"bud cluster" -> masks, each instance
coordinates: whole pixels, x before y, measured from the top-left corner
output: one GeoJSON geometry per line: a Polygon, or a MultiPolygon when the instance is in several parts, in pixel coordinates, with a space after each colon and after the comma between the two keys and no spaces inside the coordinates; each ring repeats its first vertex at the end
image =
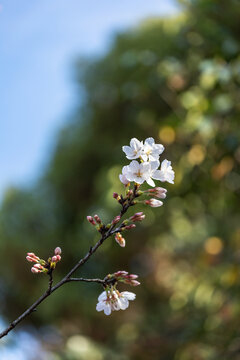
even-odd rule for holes
{"type": "Polygon", "coordinates": [[[87,216],[87,221],[94,226],[95,226],[96,229],[101,233],[103,233],[107,228],[103,223],[99,216],[97,214],[92,217],[93,216],[87,216]]]}
{"type": "Polygon", "coordinates": [[[55,269],[56,265],[61,259],[61,249],[60,247],[56,247],[54,251],[54,255],[51,257],[46,261],[42,259],[41,259],[33,253],[29,252],[26,257],[27,261],[36,263],[32,266],[31,271],[33,273],[43,273],[48,274],[53,270],[55,269]]]}
{"type": "MultiPolygon", "coordinates": [[[[152,195],[159,199],[165,199],[166,197],[167,190],[165,188],[159,187],[154,187],[156,188],[146,190],[144,193],[149,196],[153,196],[152,195]]],[[[144,200],[144,203],[152,207],[159,207],[163,205],[163,202],[154,198],[149,199],[151,200],[144,200]]]]}
{"type": "Polygon", "coordinates": [[[126,284],[128,284],[132,286],[136,286],[140,285],[140,282],[136,280],[138,277],[138,275],[132,274],[128,274],[128,272],[124,271],[118,271],[113,274],[113,276],[117,281],[122,282],[126,284]]]}

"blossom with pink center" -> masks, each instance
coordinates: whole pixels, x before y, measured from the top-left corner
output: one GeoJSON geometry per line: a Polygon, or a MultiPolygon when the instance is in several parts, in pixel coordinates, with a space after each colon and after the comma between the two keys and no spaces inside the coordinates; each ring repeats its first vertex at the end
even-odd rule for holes
{"type": "Polygon", "coordinates": [[[96,310],[99,311],[104,311],[105,315],[110,315],[112,311],[124,310],[128,308],[130,300],[134,300],[136,296],[135,294],[131,292],[125,291],[121,293],[116,290],[112,290],[110,291],[106,291],[102,292],[98,298],[98,302],[96,306],[96,310]]]}

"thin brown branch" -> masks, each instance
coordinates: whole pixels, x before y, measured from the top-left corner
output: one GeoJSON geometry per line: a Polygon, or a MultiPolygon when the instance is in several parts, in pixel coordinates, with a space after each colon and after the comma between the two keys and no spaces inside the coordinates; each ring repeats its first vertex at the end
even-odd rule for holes
{"type": "MultiPolygon", "coordinates": [[[[107,284],[107,280],[95,279],[73,278],[71,277],[74,272],[88,261],[88,260],[104,242],[108,238],[120,230],[122,226],[122,224],[116,228],[116,224],[112,224],[109,229],[104,231],[101,237],[95,245],[91,247],[84,257],[78,261],[74,267],[69,271],[67,275],[54,286],[52,286],[53,283],[52,270],[49,274],[49,281],[48,288],[45,293],[41,296],[22,314],[8,326],[5,330],[0,333],[0,338],[2,338],[8,334],[11,331],[23,320],[34,311],[35,311],[38,305],[39,305],[49,296],[56,290],[63,285],[68,282],[80,281],[91,282],[97,282],[103,284],[107,284]]],[[[139,196],[137,195],[138,186],[135,185],[132,195],[128,198],[122,199],[121,206],[122,204],[122,208],[119,215],[120,219],[134,203],[134,199],[139,196]]]]}

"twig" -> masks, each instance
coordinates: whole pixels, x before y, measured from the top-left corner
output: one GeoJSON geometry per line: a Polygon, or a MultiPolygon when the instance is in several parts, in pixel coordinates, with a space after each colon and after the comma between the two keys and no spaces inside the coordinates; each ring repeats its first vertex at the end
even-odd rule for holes
{"type": "MultiPolygon", "coordinates": [[[[105,286],[109,281],[105,278],[104,280],[98,279],[71,278],[72,274],[80,267],[85,264],[88,260],[104,242],[108,238],[120,230],[123,226],[123,224],[119,225],[115,230],[116,224],[112,224],[108,230],[104,230],[101,237],[95,245],[91,247],[84,257],[78,261],[74,267],[69,271],[67,275],[54,286],[52,288],[53,281],[52,270],[49,274],[49,281],[48,288],[45,293],[41,296],[22,314],[7,327],[4,331],[0,333],[0,338],[2,338],[15,328],[19,323],[34,311],[36,310],[37,306],[41,304],[44,300],[60,287],[66,283],[75,281],[92,282],[100,283],[105,286]]],[[[119,216],[121,218],[134,203],[134,199],[138,196],[137,191],[138,187],[136,184],[133,190],[133,194],[128,198],[120,198],[122,199],[120,203],[122,206],[119,216]]]]}

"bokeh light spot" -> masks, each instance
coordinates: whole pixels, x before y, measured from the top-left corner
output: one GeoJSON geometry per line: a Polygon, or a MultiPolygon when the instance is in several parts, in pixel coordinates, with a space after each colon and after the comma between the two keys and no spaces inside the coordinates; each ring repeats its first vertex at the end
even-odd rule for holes
{"type": "Polygon", "coordinates": [[[162,142],[168,144],[170,144],[174,142],[176,136],[175,131],[172,127],[168,126],[163,126],[159,131],[159,137],[162,142]]]}
{"type": "Polygon", "coordinates": [[[212,255],[216,255],[220,253],[221,252],[223,248],[223,244],[222,240],[218,237],[209,237],[206,241],[204,247],[206,252],[212,255]]]}

